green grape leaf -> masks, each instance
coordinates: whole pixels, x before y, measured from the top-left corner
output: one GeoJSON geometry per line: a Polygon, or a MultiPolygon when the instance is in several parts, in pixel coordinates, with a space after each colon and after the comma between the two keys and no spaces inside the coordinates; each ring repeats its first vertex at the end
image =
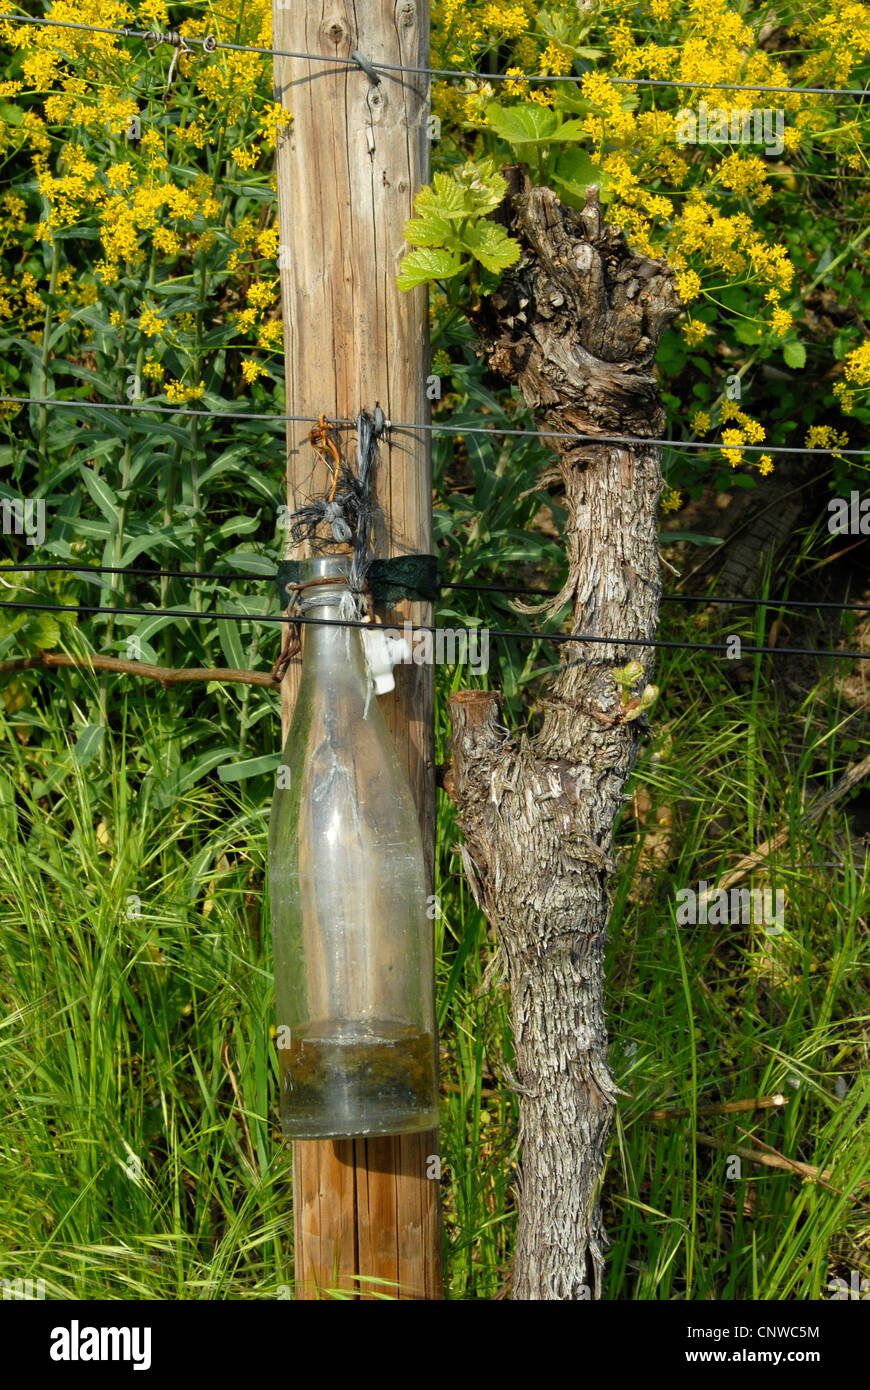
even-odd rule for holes
{"type": "Polygon", "coordinates": [[[420,216],[410,219],[403,229],[406,240],[412,245],[421,247],[442,246],[449,242],[455,235],[455,230],[451,221],[441,215],[432,208],[426,208],[420,216]]]}
{"type": "Polygon", "coordinates": [[[422,248],[406,255],[402,263],[396,283],[401,290],[409,290],[430,281],[452,277],[464,268],[465,264],[456,253],[445,249],[422,248]]]}
{"type": "Polygon", "coordinates": [[[468,217],[473,210],[465,191],[455,179],[443,172],[436,172],[431,185],[420,189],[414,200],[415,211],[422,217],[433,215],[441,219],[456,220],[468,217]]]}
{"type": "Polygon", "coordinates": [[[513,264],[519,259],[521,252],[520,244],[508,235],[502,226],[487,220],[483,220],[465,230],[462,239],[462,246],[471,252],[475,257],[487,270],[498,272],[513,264]]]}

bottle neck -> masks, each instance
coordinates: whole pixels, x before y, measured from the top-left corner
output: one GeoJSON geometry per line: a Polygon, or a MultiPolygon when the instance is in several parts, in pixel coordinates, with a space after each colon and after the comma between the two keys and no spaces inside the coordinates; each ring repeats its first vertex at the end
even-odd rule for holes
{"type": "Polygon", "coordinates": [[[343,586],[335,585],[321,592],[316,590],[307,594],[304,616],[313,620],[303,624],[302,678],[328,663],[336,672],[364,680],[365,674],[364,656],[360,629],[342,622],[342,599],[348,592],[343,586]]]}

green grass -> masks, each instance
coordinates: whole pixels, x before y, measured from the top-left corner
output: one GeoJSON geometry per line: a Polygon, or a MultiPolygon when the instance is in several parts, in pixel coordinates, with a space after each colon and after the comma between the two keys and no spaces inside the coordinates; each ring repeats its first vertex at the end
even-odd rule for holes
{"type": "MultiPolygon", "coordinates": [[[[3,718],[6,755],[0,779],[0,1039],[8,1112],[0,1133],[0,1278],[43,1278],[48,1297],[184,1299],[285,1297],[292,1283],[289,1157],[279,1134],[269,931],[264,889],[268,777],[224,785],[212,774],[168,798],[164,776],[178,732],[171,694],[127,710],[123,702],[98,754],[76,752],[78,732],[56,728],[49,702],[3,718]]],[[[610,1246],[605,1292],[607,1299],[823,1299],[832,1274],[870,1273],[867,1045],[867,873],[851,852],[842,804],[816,825],[800,826],[800,812],[843,768],[837,749],[845,716],[827,679],[798,707],[781,704],[770,667],[758,659],[752,681],[734,689],[722,664],[670,652],[661,672],[663,695],[632,786],[652,803],[643,825],[628,802],[621,826],[609,958],[608,1006],[612,1064],[623,1092],[602,1191],[610,1246]],[[758,927],[676,926],[675,890],[709,880],[787,822],[791,838],[777,856],[775,883],[788,885],[784,935],[767,938],[758,927]],[[651,1123],[647,1110],[777,1093],[789,1096],[784,1109],[651,1123]],[[745,1160],[738,1179],[729,1156],[750,1143],[741,1128],[787,1157],[831,1171],[827,1186],[745,1160]]],[[[505,1078],[513,1064],[506,988],[486,978],[492,938],[462,879],[452,807],[442,796],[439,817],[439,1001],[443,1050],[442,1142],[447,1284],[450,1298],[487,1300],[499,1294],[509,1274],[515,1212],[512,1181],[518,1106],[505,1078]]],[[[461,683],[456,673],[439,672],[438,734],[446,734],[446,695],[461,683]]],[[[97,684],[82,675],[77,694],[97,699],[97,684]]]]}

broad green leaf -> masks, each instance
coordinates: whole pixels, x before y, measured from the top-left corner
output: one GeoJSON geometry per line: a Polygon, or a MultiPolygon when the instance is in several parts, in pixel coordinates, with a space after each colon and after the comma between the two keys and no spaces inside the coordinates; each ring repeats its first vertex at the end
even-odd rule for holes
{"type": "Polygon", "coordinates": [[[486,106],[486,115],[491,126],[501,138],[513,145],[522,144],[550,144],[556,137],[558,118],[550,109],[531,103],[520,106],[505,107],[495,103],[486,106]]]}
{"type": "Polygon", "coordinates": [[[259,515],[245,517],[238,515],[225,522],[213,532],[213,536],[216,541],[221,541],[231,536],[240,535],[248,535],[258,530],[260,525],[259,515]]]}
{"type": "Polygon", "coordinates": [[[105,376],[99,372],[92,370],[72,361],[64,361],[55,363],[55,373],[58,377],[62,375],[68,375],[89,383],[94,387],[99,398],[104,397],[106,390],[105,376]]]}
{"type": "Polygon", "coordinates": [[[71,768],[66,762],[57,762],[49,771],[46,778],[34,781],[32,785],[33,798],[38,799],[50,794],[58,788],[64,780],[70,774],[71,768]]]}
{"type": "MultiPolygon", "coordinates": [[[[27,624],[26,637],[27,641],[40,650],[51,650],[59,645],[61,630],[60,625],[56,617],[49,613],[36,613],[31,615],[27,624]]],[[[59,614],[60,618],[74,618],[75,614],[59,614]]]]}
{"type": "Polygon", "coordinates": [[[605,54],[605,50],[587,46],[578,46],[571,42],[572,37],[577,36],[577,18],[575,14],[553,11],[539,10],[536,15],[536,28],[548,37],[555,40],[559,46],[576,56],[586,58],[593,62],[605,54]]]}
{"type": "Polygon", "coordinates": [[[444,249],[422,248],[408,254],[403,260],[396,283],[401,290],[409,290],[433,280],[449,278],[457,274],[463,269],[465,264],[456,253],[444,249]]]}
{"type": "Polygon", "coordinates": [[[467,229],[463,236],[462,245],[467,249],[490,271],[498,272],[513,264],[519,259],[521,252],[520,244],[508,235],[501,225],[485,220],[467,229]]]}
{"type": "MultiPolygon", "coordinates": [[[[49,347],[54,348],[63,335],[70,330],[70,325],[78,321],[90,321],[92,314],[91,306],[82,306],[72,311],[65,320],[54,328],[50,335],[49,342],[49,347]]],[[[104,381],[101,381],[100,385],[104,385],[104,381]]]]}
{"type": "Polygon", "coordinates": [[[76,517],[74,522],[77,539],[86,539],[98,541],[104,543],[114,536],[114,529],[104,521],[88,520],[82,517],[76,517]]]}
{"type": "Polygon", "coordinates": [[[452,222],[432,209],[426,209],[421,216],[410,219],[405,225],[403,231],[406,240],[412,245],[420,247],[443,246],[450,241],[456,233],[452,222]]]}
{"type": "Polygon", "coordinates": [[[553,182],[581,201],[585,199],[587,187],[591,184],[598,184],[600,196],[606,200],[610,180],[599,165],[594,164],[588,151],[574,148],[564,152],[559,158],[552,176],[553,182]]]}
{"type": "Polygon", "coordinates": [[[446,173],[439,172],[434,175],[431,185],[420,190],[415,199],[415,210],[422,216],[433,215],[452,220],[461,219],[468,216],[472,210],[465,191],[455,179],[446,173]]]}
{"type": "MultiPolygon", "coordinates": [[[[80,424],[88,420],[94,428],[95,439],[110,434],[125,440],[129,437],[134,426],[128,417],[121,413],[115,414],[114,412],[98,408],[89,409],[89,403],[82,401],[77,407],[76,411],[80,424]]],[[[139,417],[140,423],[144,417],[139,417]]],[[[142,422],[138,427],[142,429],[142,422]]]]}
{"type": "Polygon", "coordinates": [[[201,880],[205,874],[216,852],[215,845],[209,842],[199,853],[193,861],[193,865],[186,879],[185,900],[189,902],[194,902],[201,891],[201,880]]]}
{"type": "Polygon", "coordinates": [[[188,632],[191,625],[189,620],[179,619],[171,614],[167,615],[156,613],[154,617],[141,617],[137,619],[135,632],[141,639],[143,643],[159,632],[170,627],[179,633],[188,632]]]}
{"type": "Polygon", "coordinates": [[[558,127],[554,142],[561,143],[575,142],[591,138],[587,122],[577,118],[572,118],[561,123],[558,127]]]}
{"type": "Polygon", "coordinates": [[[239,458],[234,461],[223,456],[213,464],[200,476],[199,483],[200,489],[204,489],[220,474],[227,475],[224,480],[225,484],[229,484],[229,475],[234,474],[244,479],[244,486],[250,491],[258,494],[273,508],[277,503],[274,487],[257,471],[251,469],[251,446],[247,442],[242,445],[239,458]]]}
{"type": "Polygon", "coordinates": [[[789,368],[796,369],[800,369],[804,367],[806,363],[806,349],[804,345],[797,341],[787,341],[783,347],[783,356],[785,363],[789,368]]]}

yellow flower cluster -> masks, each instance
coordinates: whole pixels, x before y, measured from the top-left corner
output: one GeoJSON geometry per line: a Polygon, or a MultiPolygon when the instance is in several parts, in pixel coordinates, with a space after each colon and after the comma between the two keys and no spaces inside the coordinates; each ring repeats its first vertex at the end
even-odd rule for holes
{"type": "Polygon", "coordinates": [[[278,253],[280,239],[279,226],[277,220],[273,226],[265,229],[257,236],[256,245],[260,256],[266,259],[274,259],[278,253]]]}
{"type": "Polygon", "coordinates": [[[509,79],[503,85],[503,94],[508,97],[526,97],[530,88],[521,66],[508,66],[505,71],[509,79]]]}
{"type": "MultiPolygon", "coordinates": [[[[582,95],[594,107],[589,129],[595,143],[590,156],[609,176],[611,199],[609,213],[641,252],[667,259],[685,273],[682,283],[685,304],[698,297],[708,276],[754,284],[766,291],[764,318],[775,336],[784,337],[792,321],[781,299],[791,288],[794,272],[785,246],[770,242],[745,209],[729,213],[724,204],[728,195],[761,208],[773,197],[772,179],[784,172],[740,140],[702,154],[710,169],[703,190],[695,186],[674,213],[674,199],[657,191],[681,189],[702,157],[680,134],[680,111],[638,111],[637,88],[615,84],[601,71],[588,74],[581,83],[582,95]]],[[[611,0],[608,10],[615,14],[606,35],[618,75],[710,84],[678,93],[685,110],[698,112],[701,102],[733,111],[743,112],[745,129],[749,109],[767,99],[726,83],[787,87],[795,81],[776,57],[759,47],[750,11],[741,13],[730,0],[689,0],[684,42],[674,43],[669,32],[660,43],[637,24],[638,10],[627,1],[611,0]]],[[[845,0],[826,0],[802,8],[793,28],[809,38],[818,21],[830,49],[806,80],[844,81],[869,45],[870,8],[845,0]]],[[[818,138],[861,165],[860,135],[849,122],[841,132],[821,99],[785,93],[775,99],[789,123],[781,130],[785,158],[807,138],[818,138]]],[[[675,0],[656,0],[649,8],[661,24],[676,18],[675,0]]],[[[691,320],[683,328],[688,343],[698,345],[705,333],[703,325],[691,320]]]]}
{"type": "MultiPolygon", "coordinates": [[[[106,321],[116,335],[139,335],[139,371],[175,402],[199,400],[205,391],[199,335],[208,325],[208,309],[178,315],[171,329],[164,299],[147,297],[136,309],[120,308],[120,282],[137,273],[151,286],[170,276],[207,276],[206,253],[215,253],[220,267],[230,238],[230,276],[214,306],[224,322],[236,296],[245,293],[259,257],[274,261],[278,247],[278,225],[261,228],[259,217],[246,219],[235,229],[226,214],[215,147],[246,170],[254,167],[261,151],[272,148],[290,117],[272,98],[271,66],[258,54],[223,51],[176,54],[175,87],[181,103],[154,100],[171,57],[167,48],[148,51],[116,35],[0,22],[0,37],[15,56],[15,81],[0,83],[0,101],[22,101],[15,118],[0,119],[0,157],[29,160],[32,181],[47,210],[36,220],[28,197],[14,193],[0,199],[0,249],[43,242],[54,247],[52,269],[41,284],[27,271],[10,286],[0,285],[0,315],[13,317],[38,341],[47,322],[68,322],[76,305],[106,300],[106,321]],[[79,241],[56,235],[71,228],[99,238],[87,269],[66,264],[66,252],[79,241]],[[182,355],[190,353],[191,372],[175,366],[179,378],[169,377],[160,358],[165,342],[182,355]]],[[[51,19],[116,28],[171,28],[170,14],[164,0],[52,0],[51,19]]],[[[271,42],[271,0],[249,0],[240,16],[224,22],[209,9],[181,26],[187,37],[207,34],[268,48],[271,42]]],[[[273,316],[259,325],[259,346],[273,351],[282,333],[272,281],[255,282],[247,299],[256,319],[273,316]]]]}
{"type": "MultiPolygon", "coordinates": [[[[766,432],[763,426],[731,400],[726,399],[721,402],[720,421],[723,426],[731,426],[722,429],[721,436],[722,447],[720,452],[733,468],[744,462],[744,453],[741,447],[747,444],[758,445],[765,441],[766,432]]],[[[711,416],[705,411],[698,409],[691,418],[690,425],[695,434],[708,434],[712,427],[711,416]]],[[[770,455],[762,454],[758,461],[759,472],[766,474],[774,470],[770,455]]]]}
{"type": "Polygon", "coordinates": [[[464,0],[437,0],[433,6],[434,40],[441,50],[438,66],[443,65],[441,60],[449,60],[450,65],[463,62],[477,48],[496,40],[508,40],[520,38],[533,26],[537,6],[533,0],[501,4],[488,0],[479,5],[469,4],[464,0]]]}
{"type": "Polygon", "coordinates": [[[231,157],[240,169],[250,169],[254,167],[261,153],[260,147],[255,143],[247,146],[243,145],[235,147],[231,152],[231,157]]]}
{"type": "Polygon", "coordinates": [[[561,75],[570,73],[573,67],[573,56],[565,49],[560,47],[557,43],[549,41],[540,58],[538,71],[540,75],[561,75]]]}
{"type": "Polygon", "coordinates": [[[698,298],[701,292],[701,279],[695,270],[685,270],[677,275],[676,284],[681,299],[686,305],[698,298]]]}
{"type": "Polygon", "coordinates": [[[186,385],[183,381],[173,380],[167,383],[164,394],[171,403],[180,404],[202,399],[205,388],[203,379],[199,382],[198,386],[186,385]]]}
{"type": "Polygon", "coordinates": [[[852,80],[856,68],[865,61],[870,45],[870,11],[864,0],[825,0],[822,4],[807,0],[795,12],[790,28],[806,41],[806,54],[798,71],[798,80],[804,85],[845,86],[857,85],[852,80]]]}
{"type": "Polygon", "coordinates": [[[140,329],[146,336],[151,337],[160,336],[166,325],[166,321],[159,318],[157,314],[150,307],[146,306],[141,312],[139,318],[139,325],[140,329]]]}
{"type": "Polygon", "coordinates": [[[771,316],[771,327],[774,333],[780,337],[784,336],[792,325],[793,321],[793,315],[778,303],[773,309],[771,316]]]}
{"type": "Polygon", "coordinates": [[[870,338],[857,348],[848,353],[843,364],[845,380],[834,384],[834,393],[845,413],[852,413],[855,407],[856,392],[864,392],[870,389],[870,338]]]}
{"type": "Polygon", "coordinates": [[[833,457],[843,457],[836,452],[837,448],[841,448],[847,446],[849,442],[849,437],[847,433],[839,433],[831,427],[826,425],[819,425],[810,427],[805,437],[805,447],[809,449],[830,449],[834,451],[833,457]]]}
{"type": "Polygon", "coordinates": [[[523,35],[528,25],[527,11],[523,5],[487,3],[484,7],[481,17],[481,24],[486,31],[503,38],[513,38],[523,35]]]}
{"type": "MultiPolygon", "coordinates": [[[[277,295],[278,286],[274,280],[261,280],[253,283],[249,286],[246,297],[246,307],[234,316],[239,333],[251,333],[256,329],[256,345],[262,350],[270,354],[280,347],[283,335],[283,329],[277,295]]],[[[252,382],[266,370],[249,358],[247,372],[243,362],[243,374],[246,381],[252,382]],[[257,370],[253,377],[248,374],[255,366],[257,370]]],[[[277,244],[278,225],[260,234],[258,243],[266,239],[268,245],[277,244]]]]}
{"type": "MultiPolygon", "coordinates": [[[[278,349],[282,332],[274,280],[257,262],[277,257],[279,228],[251,215],[235,226],[224,219],[215,146],[242,170],[261,169],[291,117],[272,98],[270,65],[259,54],[224,51],[178,55],[175,84],[188,87],[182,118],[174,125],[143,91],[140,48],[116,37],[0,23],[0,36],[16,53],[15,81],[0,84],[3,101],[24,97],[20,123],[0,122],[0,156],[25,155],[47,210],[31,230],[26,201],[0,203],[0,246],[53,241],[56,231],[87,228],[101,238],[94,273],[70,286],[70,297],[86,303],[151,257],[155,273],[183,274],[209,251],[222,256],[229,240],[223,313],[265,353],[278,349]]],[[[758,16],[731,0],[653,0],[644,8],[629,0],[605,0],[594,9],[572,4],[541,9],[535,0],[433,0],[433,64],[465,67],[497,54],[513,78],[505,83],[470,82],[457,89],[436,83],[435,108],[441,117],[481,128],[489,101],[526,100],[552,106],[565,88],[523,81],[523,73],[554,78],[570,72],[578,45],[603,42],[621,78],[655,77],[710,85],[679,94],[687,105],[751,106],[753,93],[715,88],[729,82],[788,85],[789,73],[757,40],[758,16]]],[[[712,281],[738,281],[761,289],[766,327],[782,338],[793,323],[786,303],[795,274],[786,249],[758,231],[751,212],[771,197],[771,164],[750,149],[728,147],[702,155],[709,165],[703,188],[698,188],[699,151],[676,140],[677,118],[670,106],[641,111],[641,89],[616,84],[597,69],[569,92],[588,104],[589,156],[608,176],[610,212],[638,249],[674,264],[684,305],[694,305],[712,281]]],[[[857,0],[805,0],[789,27],[802,43],[801,79],[810,84],[849,84],[870,46],[870,8],[857,0]]],[[[834,129],[825,101],[785,95],[777,100],[788,114],[784,155],[804,141],[820,141],[863,168],[860,129],[834,129]]],[[[54,0],[50,17],[116,27],[171,26],[163,0],[54,0]]],[[[209,33],[266,48],[272,41],[272,0],[248,0],[239,23],[220,20],[209,6],[180,26],[189,38],[209,33]]],[[[848,356],[835,391],[845,410],[870,383],[867,344],[848,356]]],[[[34,330],[44,303],[39,284],[0,288],[0,316],[18,303],[34,330]]],[[[143,337],[158,338],[167,325],[146,305],[138,321],[143,337]]],[[[709,330],[699,318],[688,318],[681,331],[690,347],[702,342],[709,330]]],[[[161,75],[170,55],[159,48],[148,61],[161,75]]],[[[61,261],[69,243],[64,237],[54,248],[61,261]]],[[[199,389],[170,381],[167,391],[199,389]]],[[[164,375],[154,352],[152,372],[164,375]]],[[[731,432],[750,440],[745,425],[731,432]]]]}
{"type": "Polygon", "coordinates": [[[682,331],[688,346],[693,347],[698,346],[704,339],[707,335],[708,329],[706,324],[702,321],[689,318],[682,326],[682,331]]]}
{"type": "Polygon", "coordinates": [[[764,427],[758,422],[754,420],[733,401],[727,399],[722,402],[720,414],[722,421],[733,421],[740,425],[745,431],[747,442],[754,444],[763,442],[765,435],[764,427]]]}
{"type": "Polygon", "coordinates": [[[252,385],[260,376],[265,375],[265,368],[259,363],[252,359],[242,359],[242,372],[245,382],[252,385]]]}
{"type": "Polygon", "coordinates": [[[768,170],[763,159],[756,155],[748,155],[734,152],[723,158],[716,168],[713,177],[713,181],[738,194],[751,198],[758,207],[762,206],[769,201],[774,193],[768,182],[768,170]]]}

